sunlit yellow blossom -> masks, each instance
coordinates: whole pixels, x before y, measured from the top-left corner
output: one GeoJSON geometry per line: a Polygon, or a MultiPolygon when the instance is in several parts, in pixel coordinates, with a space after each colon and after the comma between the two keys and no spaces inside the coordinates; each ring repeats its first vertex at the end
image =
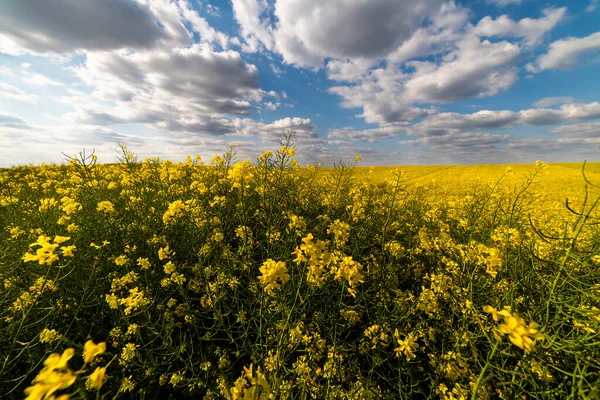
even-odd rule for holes
{"type": "Polygon", "coordinates": [[[104,382],[106,371],[107,367],[98,367],[87,377],[86,384],[86,388],[89,390],[95,389],[100,390],[104,382]]]}
{"type": "Polygon", "coordinates": [[[128,343],[123,347],[120,359],[120,363],[121,365],[125,365],[135,357],[137,353],[137,347],[139,347],[140,346],[133,344],[135,343],[128,343]]]}
{"type": "Polygon", "coordinates": [[[416,341],[416,337],[412,332],[408,334],[404,340],[400,339],[400,335],[398,329],[395,329],[394,336],[397,342],[398,346],[394,349],[396,353],[396,357],[399,357],[401,353],[405,355],[407,362],[417,357],[413,352],[420,347],[416,341]]]}
{"type": "Polygon", "coordinates": [[[115,264],[119,266],[123,266],[127,264],[128,258],[127,260],[127,256],[123,255],[119,255],[121,256],[116,257],[114,261],[115,264]]]}
{"type": "Polygon", "coordinates": [[[35,243],[31,244],[30,247],[40,246],[39,247],[34,255],[28,252],[22,257],[23,261],[28,262],[37,261],[40,265],[43,264],[51,265],[51,264],[59,259],[58,255],[53,253],[59,245],[59,244],[71,238],[59,237],[58,235],[55,239],[56,242],[57,238],[60,242],[50,243],[50,238],[44,235],[40,235],[35,243]]]}
{"type": "Polygon", "coordinates": [[[135,261],[137,261],[137,265],[141,267],[141,269],[146,270],[150,268],[151,266],[151,264],[148,258],[139,258],[135,261]]]}
{"type": "Polygon", "coordinates": [[[96,345],[93,340],[88,340],[84,346],[84,350],[83,355],[84,363],[87,363],[93,360],[96,356],[101,354],[106,351],[106,343],[102,342],[96,345]]]}
{"type": "Polygon", "coordinates": [[[71,245],[69,246],[64,246],[60,247],[60,251],[61,249],[62,251],[63,256],[68,257],[74,257],[73,251],[77,248],[76,247],[75,245],[71,245]]]}
{"type": "Polygon", "coordinates": [[[57,391],[70,387],[76,380],[76,376],[72,370],[68,368],[67,363],[74,355],[74,349],[69,348],[61,354],[55,353],[51,354],[44,362],[44,368],[41,370],[33,381],[33,385],[25,389],[26,400],[33,400],[49,398],[57,391]]]}
{"type": "Polygon", "coordinates": [[[289,275],[287,272],[286,264],[284,262],[280,261],[277,262],[271,259],[267,259],[260,268],[260,271],[262,275],[258,277],[259,280],[264,287],[264,289],[268,294],[272,295],[275,293],[272,291],[279,289],[281,285],[289,280],[289,275]]]}
{"type": "Polygon", "coordinates": [[[97,204],[97,211],[105,213],[111,213],[115,212],[115,209],[113,204],[109,201],[102,201],[97,204]]]}
{"type": "Polygon", "coordinates": [[[62,337],[56,330],[52,329],[52,330],[45,328],[44,329],[40,334],[40,342],[43,343],[51,343],[58,340],[62,337]]]}
{"type": "Polygon", "coordinates": [[[119,392],[123,393],[130,392],[135,388],[135,385],[132,379],[132,375],[128,377],[124,378],[121,383],[119,390],[119,392]]]}

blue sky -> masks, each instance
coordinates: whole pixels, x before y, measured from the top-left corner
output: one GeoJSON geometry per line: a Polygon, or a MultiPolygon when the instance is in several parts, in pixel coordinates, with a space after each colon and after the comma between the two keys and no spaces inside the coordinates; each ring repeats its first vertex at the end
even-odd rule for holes
{"type": "Polygon", "coordinates": [[[361,154],[365,165],[457,164],[580,161],[600,159],[600,0],[565,1],[507,0],[475,0],[450,2],[441,0],[141,0],[67,1],[5,0],[0,5],[0,166],[63,161],[65,154],[94,149],[105,163],[114,161],[118,142],[127,144],[138,156],[178,160],[197,153],[207,159],[234,143],[240,159],[253,159],[264,150],[276,147],[286,130],[294,130],[299,161],[329,164],[361,154]]]}

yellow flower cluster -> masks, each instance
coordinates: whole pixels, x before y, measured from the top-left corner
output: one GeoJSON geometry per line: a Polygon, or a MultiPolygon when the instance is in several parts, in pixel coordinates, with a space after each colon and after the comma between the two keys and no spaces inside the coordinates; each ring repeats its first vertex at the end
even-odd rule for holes
{"type": "Polygon", "coordinates": [[[261,371],[259,366],[255,371],[252,364],[249,367],[245,367],[241,377],[236,380],[233,387],[227,389],[223,384],[222,391],[223,396],[228,400],[266,400],[274,398],[269,384],[265,376],[261,371]]]}
{"type": "Polygon", "coordinates": [[[533,322],[526,324],[525,320],[515,313],[511,313],[509,308],[505,307],[503,310],[499,311],[490,306],[484,306],[484,312],[492,314],[494,321],[499,321],[501,315],[505,321],[497,327],[502,334],[507,334],[511,342],[526,352],[530,352],[536,349],[535,348],[536,340],[545,340],[545,335],[539,331],[539,325],[533,322]]]}
{"type": "Polygon", "coordinates": [[[296,256],[295,261],[297,263],[307,262],[308,266],[307,277],[308,282],[318,287],[323,285],[327,279],[327,275],[324,274],[328,271],[329,264],[332,260],[332,255],[326,248],[326,242],[319,240],[314,240],[314,236],[310,233],[302,239],[303,244],[295,249],[294,254],[296,256]]]}
{"type": "Polygon", "coordinates": [[[411,361],[417,357],[414,353],[419,347],[419,345],[417,342],[417,337],[411,332],[403,339],[400,338],[400,334],[397,327],[394,332],[394,337],[396,341],[398,346],[394,349],[396,353],[396,357],[400,357],[401,353],[405,356],[407,361],[411,361]]]}
{"type": "Polygon", "coordinates": [[[350,225],[337,219],[332,223],[330,224],[327,230],[327,234],[333,234],[335,238],[335,243],[337,247],[343,247],[346,243],[349,238],[350,234],[350,225]]]}
{"type": "Polygon", "coordinates": [[[171,203],[170,203],[167,210],[163,215],[162,219],[164,224],[167,225],[173,224],[187,212],[189,211],[189,206],[181,200],[177,200],[171,203]]]}
{"type": "MultiPolygon", "coordinates": [[[[34,255],[28,252],[21,258],[26,262],[32,262],[36,261],[41,265],[45,264],[50,265],[59,259],[59,254],[54,253],[60,244],[70,240],[70,237],[56,236],[51,243],[50,241],[50,237],[44,235],[40,235],[35,243],[31,244],[29,248],[37,246],[39,247],[34,255]]],[[[73,251],[75,248],[74,244],[71,246],[62,246],[61,248],[63,256],[73,257],[73,251]]]]}
{"type": "Polygon", "coordinates": [[[50,343],[54,342],[58,340],[62,337],[56,330],[52,329],[44,328],[40,334],[40,342],[43,343],[50,343]]]}
{"type": "Polygon", "coordinates": [[[290,277],[287,271],[286,264],[281,261],[277,262],[271,259],[267,259],[260,268],[261,275],[258,278],[264,289],[269,295],[274,295],[274,290],[278,290],[282,284],[288,281],[290,277]]]}
{"type": "Polygon", "coordinates": [[[105,213],[114,213],[115,211],[115,209],[113,203],[109,201],[102,201],[97,204],[97,211],[105,213]]]}
{"type": "MultiPolygon", "coordinates": [[[[79,375],[83,374],[85,370],[74,371],[68,367],[68,363],[76,353],[73,347],[65,350],[62,354],[52,353],[44,362],[44,367],[33,380],[33,385],[25,389],[26,400],[37,400],[48,399],[65,400],[69,399],[69,394],[64,394],[58,397],[54,396],[56,392],[69,388],[75,383],[79,375]]],[[[106,343],[95,344],[91,339],[84,346],[83,356],[85,365],[89,364],[95,357],[106,351],[106,343]]],[[[86,386],[90,390],[94,389],[99,390],[103,383],[106,371],[106,367],[98,367],[87,377],[86,386]]]]}

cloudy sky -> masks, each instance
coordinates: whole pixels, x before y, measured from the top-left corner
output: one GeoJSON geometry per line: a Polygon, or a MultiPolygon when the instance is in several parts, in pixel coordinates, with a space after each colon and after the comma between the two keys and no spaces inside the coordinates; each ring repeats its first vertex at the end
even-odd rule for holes
{"type": "Polygon", "coordinates": [[[600,0],[543,1],[527,0],[237,0],[1,0],[0,5],[0,166],[62,161],[66,154],[95,149],[104,162],[114,161],[117,142],[125,143],[142,158],[152,156],[180,160],[189,154],[209,157],[234,143],[240,159],[254,158],[261,150],[274,147],[287,129],[295,129],[299,161],[329,163],[362,155],[364,165],[384,165],[556,161],[600,160],[600,0]]]}

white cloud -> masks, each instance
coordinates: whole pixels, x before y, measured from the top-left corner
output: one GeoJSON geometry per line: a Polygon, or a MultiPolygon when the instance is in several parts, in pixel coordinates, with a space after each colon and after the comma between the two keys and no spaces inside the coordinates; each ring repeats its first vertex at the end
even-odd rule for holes
{"type": "Polygon", "coordinates": [[[155,16],[144,2],[115,0],[93,1],[80,1],[58,0],[52,1],[20,0],[0,2],[0,51],[12,54],[24,52],[43,53],[65,53],[87,49],[111,49],[127,47],[140,48],[148,48],[165,36],[165,32],[157,25],[155,16]]]}
{"type": "Polygon", "coordinates": [[[63,84],[59,82],[53,80],[41,74],[36,73],[28,75],[24,79],[23,77],[23,81],[33,85],[46,86],[63,86],[63,84]]]}
{"type": "Polygon", "coordinates": [[[425,137],[430,136],[443,136],[450,132],[458,132],[483,129],[484,130],[513,127],[519,122],[519,114],[515,112],[506,110],[497,111],[481,110],[472,114],[446,113],[442,113],[430,116],[426,118],[420,123],[412,125],[407,131],[412,135],[425,137]]]}
{"type": "Polygon", "coordinates": [[[216,17],[219,17],[220,15],[220,11],[219,7],[215,6],[211,4],[207,4],[206,6],[207,12],[209,15],[216,17]]]}
{"type": "MultiPolygon", "coordinates": [[[[403,132],[419,138],[425,138],[443,136],[447,139],[454,135],[467,132],[514,128],[519,125],[531,125],[538,126],[600,119],[600,103],[594,102],[586,104],[577,103],[564,105],[558,109],[546,109],[542,108],[517,111],[503,110],[482,110],[469,114],[455,113],[451,112],[434,114],[424,117],[421,122],[412,125],[398,123],[364,130],[347,127],[340,129],[334,129],[329,132],[329,139],[348,139],[354,141],[363,141],[374,142],[394,137],[403,132]]],[[[553,129],[552,132],[559,133],[577,129],[580,134],[585,129],[590,130],[596,125],[590,124],[578,124],[553,129]]],[[[436,142],[418,139],[418,142],[427,144],[436,142]]]]}
{"type": "Polygon", "coordinates": [[[554,105],[560,105],[574,102],[574,98],[569,96],[558,96],[556,97],[545,97],[534,103],[532,104],[535,106],[541,108],[548,107],[554,105]]]}
{"type": "Polygon", "coordinates": [[[282,103],[276,102],[277,103],[269,102],[265,102],[264,104],[266,108],[270,109],[268,110],[273,110],[273,111],[277,109],[281,104],[282,103]]]}
{"type": "Polygon", "coordinates": [[[417,63],[413,64],[415,71],[405,85],[408,97],[415,102],[440,102],[453,101],[470,97],[483,97],[497,94],[501,90],[510,87],[517,79],[517,71],[514,65],[520,53],[519,47],[506,41],[494,43],[487,41],[481,41],[473,37],[466,37],[458,43],[458,49],[447,56],[440,66],[429,62],[417,63]]]}
{"type": "Polygon", "coordinates": [[[496,146],[508,140],[512,135],[496,135],[487,133],[471,132],[460,132],[438,136],[430,136],[419,139],[418,141],[429,146],[433,152],[450,155],[455,159],[462,159],[465,157],[481,157],[490,154],[498,153],[496,146]]]}
{"type": "Polygon", "coordinates": [[[361,141],[374,142],[395,137],[400,133],[404,131],[404,129],[399,127],[391,126],[389,127],[375,128],[362,130],[351,128],[353,127],[347,127],[340,129],[333,129],[329,131],[328,139],[348,139],[354,141],[361,141]]]}
{"type": "MultiPolygon", "coordinates": [[[[190,25],[193,30],[199,33],[200,38],[200,42],[205,42],[210,43],[215,42],[225,48],[229,45],[230,41],[229,36],[215,29],[203,18],[195,11],[187,1],[179,0],[178,4],[182,17],[189,22],[190,25]]],[[[207,10],[211,10],[211,8],[207,8],[207,10]]]]}
{"type": "Polygon", "coordinates": [[[26,121],[22,118],[12,113],[8,113],[0,112],[0,127],[20,129],[25,129],[30,128],[26,121]]]}
{"type": "Polygon", "coordinates": [[[502,15],[494,19],[489,16],[487,16],[480,20],[473,30],[477,35],[489,37],[523,37],[528,45],[532,46],[538,44],[546,33],[553,29],[564,17],[567,10],[565,6],[561,8],[547,8],[543,10],[543,17],[538,19],[524,18],[516,22],[506,15],[502,15]]]}
{"type": "Polygon", "coordinates": [[[419,29],[427,18],[435,15],[442,5],[441,0],[411,0],[399,2],[395,0],[335,0],[324,2],[317,0],[298,1],[294,0],[278,0],[275,5],[275,15],[278,19],[275,31],[276,50],[284,57],[285,62],[301,66],[322,67],[324,58],[373,60],[384,57],[395,49],[419,29]]]}
{"type": "Polygon", "coordinates": [[[585,11],[587,12],[591,12],[595,11],[598,7],[600,3],[600,0],[591,0],[589,5],[586,7],[585,11]]]}
{"type": "Polygon", "coordinates": [[[283,75],[284,73],[284,71],[276,65],[274,63],[270,63],[269,66],[274,73],[279,77],[283,75]]]}
{"type": "Polygon", "coordinates": [[[600,137],[600,122],[593,122],[591,123],[584,123],[569,125],[562,126],[551,129],[550,132],[553,133],[569,137],[581,138],[600,137]]]}
{"type": "Polygon", "coordinates": [[[23,102],[33,103],[37,103],[37,95],[28,94],[16,87],[12,85],[0,82],[0,97],[3,97],[23,102]]]}
{"type": "Polygon", "coordinates": [[[493,4],[499,7],[503,7],[509,5],[516,5],[521,4],[522,0],[486,0],[487,3],[493,4]]]}
{"type": "Polygon", "coordinates": [[[93,98],[106,100],[117,103],[113,108],[89,101],[85,104],[75,104],[78,113],[67,115],[70,119],[78,122],[99,124],[136,123],[152,124],[159,129],[165,129],[177,132],[192,132],[212,134],[207,130],[213,126],[215,136],[232,132],[230,124],[219,116],[231,114],[249,114],[253,108],[251,101],[259,101],[266,93],[260,90],[258,83],[258,71],[255,66],[245,63],[239,53],[231,50],[218,52],[211,49],[208,45],[198,44],[188,48],[158,49],[151,52],[111,52],[89,53],[84,65],[75,72],[88,85],[94,88],[93,98]]]}
{"type": "Polygon", "coordinates": [[[269,20],[263,15],[267,12],[268,6],[267,0],[232,0],[232,5],[234,16],[241,28],[242,35],[245,41],[244,51],[251,52],[255,52],[259,51],[261,45],[270,51],[273,47],[274,42],[273,35],[273,30],[269,20]]]}
{"type": "Polygon", "coordinates": [[[456,42],[462,38],[468,25],[468,21],[470,16],[470,11],[452,2],[448,2],[443,4],[438,13],[433,16],[431,23],[427,26],[419,29],[392,52],[387,57],[388,60],[395,63],[401,63],[411,59],[449,52],[455,48],[456,42]]]}
{"type": "Polygon", "coordinates": [[[527,70],[531,72],[539,72],[544,70],[557,69],[570,69],[575,68],[580,57],[588,53],[600,50],[600,31],[582,38],[571,37],[558,40],[551,43],[548,52],[538,57],[535,62],[527,65],[527,70]]]}
{"type": "Polygon", "coordinates": [[[236,119],[234,121],[238,134],[246,136],[259,136],[268,141],[281,141],[285,132],[291,130],[297,132],[294,140],[298,142],[307,140],[320,139],[316,132],[316,128],[309,118],[302,118],[296,117],[292,118],[288,117],[283,119],[277,120],[267,124],[249,119],[236,119]]]}
{"type": "Polygon", "coordinates": [[[341,60],[331,60],[326,64],[327,77],[332,80],[339,81],[353,82],[357,82],[361,79],[363,75],[368,69],[369,65],[362,66],[350,60],[343,61],[341,60]]]}

